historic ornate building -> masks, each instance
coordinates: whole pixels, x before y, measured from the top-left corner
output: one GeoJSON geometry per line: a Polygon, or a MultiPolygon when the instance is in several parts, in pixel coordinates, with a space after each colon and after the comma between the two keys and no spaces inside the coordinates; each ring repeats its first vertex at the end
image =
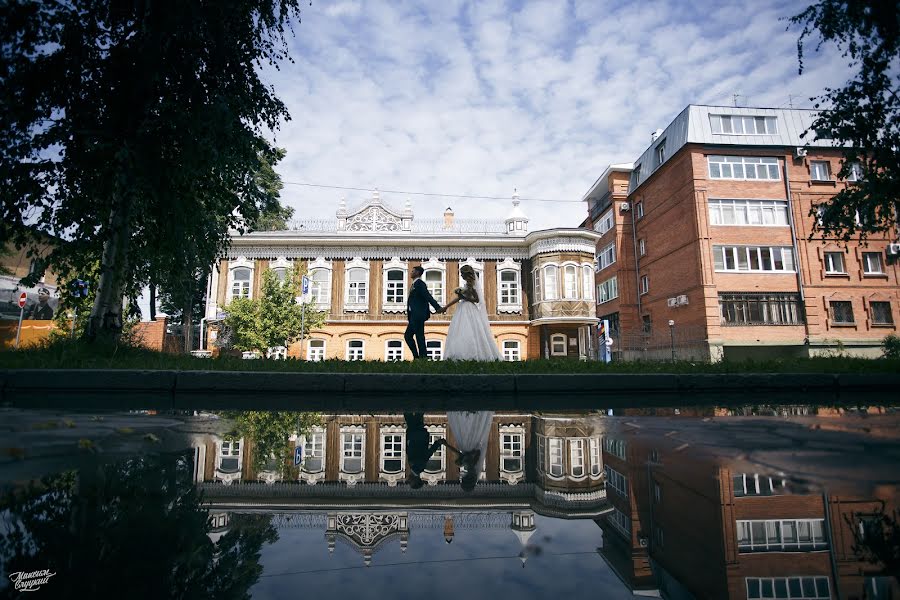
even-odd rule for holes
{"type": "MultiPolygon", "coordinates": [[[[221,318],[234,297],[252,297],[259,293],[262,271],[297,266],[306,269],[311,281],[308,300],[327,314],[326,325],[287,350],[289,356],[308,359],[401,360],[412,358],[402,338],[406,325],[405,304],[410,282],[410,270],[419,265],[425,269],[424,279],[433,296],[443,305],[452,300],[452,291],[460,285],[459,268],[470,264],[483,281],[486,304],[495,338],[505,360],[545,357],[587,357],[594,354],[593,333],[597,323],[594,299],[594,251],[599,234],[582,228],[556,229],[529,232],[528,221],[514,195],[512,211],[504,221],[457,219],[449,207],[441,219],[415,219],[409,203],[400,211],[386,205],[377,192],[361,206],[349,211],[343,200],[334,220],[303,220],[294,222],[288,230],[235,235],[228,254],[213,268],[207,305],[210,348],[215,346],[216,321],[221,318]]],[[[452,309],[446,314],[434,314],[425,328],[430,354],[433,359],[441,359],[452,309]]]]}

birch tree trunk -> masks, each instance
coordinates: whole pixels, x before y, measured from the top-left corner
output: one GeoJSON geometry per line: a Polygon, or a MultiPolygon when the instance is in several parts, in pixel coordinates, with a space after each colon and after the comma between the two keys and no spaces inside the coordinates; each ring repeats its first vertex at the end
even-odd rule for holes
{"type": "Polygon", "coordinates": [[[110,218],[111,235],[104,245],[100,268],[101,272],[94,303],[88,321],[85,335],[90,341],[98,338],[117,339],[122,330],[122,302],[124,293],[124,275],[128,265],[128,251],[130,231],[126,210],[127,200],[120,195],[110,218]]]}
{"type": "Polygon", "coordinates": [[[193,303],[193,299],[192,295],[188,295],[187,299],[183,308],[182,317],[182,325],[184,340],[184,350],[187,355],[193,350],[193,324],[192,319],[193,303]]]}

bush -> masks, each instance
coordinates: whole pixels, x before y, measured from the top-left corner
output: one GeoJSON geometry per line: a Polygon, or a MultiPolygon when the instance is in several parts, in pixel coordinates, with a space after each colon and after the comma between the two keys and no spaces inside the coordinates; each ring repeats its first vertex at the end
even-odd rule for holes
{"type": "Polygon", "coordinates": [[[900,358],[900,338],[895,334],[889,334],[882,340],[882,351],[884,357],[893,359],[900,358]]]}

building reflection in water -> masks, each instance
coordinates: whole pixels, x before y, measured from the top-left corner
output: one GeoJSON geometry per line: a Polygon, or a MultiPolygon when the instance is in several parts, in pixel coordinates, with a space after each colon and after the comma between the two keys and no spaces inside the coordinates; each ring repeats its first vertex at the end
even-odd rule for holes
{"type": "MultiPolygon", "coordinates": [[[[538,516],[580,520],[603,531],[600,555],[631,593],[669,598],[842,598],[846,599],[897,598],[900,588],[881,563],[864,560],[866,543],[886,534],[878,520],[898,507],[892,491],[879,498],[795,489],[790,476],[777,472],[748,472],[687,451],[670,437],[642,433],[641,428],[620,428],[599,412],[589,415],[501,412],[494,415],[479,483],[471,494],[459,488],[459,468],[444,447],[432,457],[422,478],[428,484],[416,490],[407,485],[404,415],[324,415],[320,425],[291,440],[290,455],[271,457],[258,469],[249,458],[255,441],[246,438],[229,440],[211,434],[195,438],[195,480],[203,491],[215,523],[226,525],[229,513],[271,512],[277,527],[319,529],[330,553],[340,543],[355,549],[367,566],[381,547],[395,543],[403,551],[414,548],[416,536],[437,536],[448,543],[472,529],[507,529],[518,538],[524,567],[538,516]],[[293,467],[295,447],[302,447],[303,464],[293,467]]],[[[445,437],[452,446],[454,441],[445,413],[427,413],[424,420],[432,442],[445,437]]],[[[711,418],[745,413],[767,414],[765,410],[681,409],[665,414],[711,418]]],[[[814,416],[818,409],[801,407],[790,412],[814,416]]]]}

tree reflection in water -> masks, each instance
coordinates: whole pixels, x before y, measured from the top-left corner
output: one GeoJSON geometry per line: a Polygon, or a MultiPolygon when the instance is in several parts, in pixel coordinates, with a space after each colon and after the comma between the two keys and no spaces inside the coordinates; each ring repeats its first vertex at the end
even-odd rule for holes
{"type": "MultiPolygon", "coordinates": [[[[214,543],[210,537],[209,516],[193,483],[193,465],[189,454],[140,457],[77,472],[64,472],[6,494],[0,502],[3,523],[0,538],[0,560],[4,574],[47,569],[56,574],[44,591],[56,598],[99,598],[113,596],[123,598],[250,598],[249,590],[261,575],[260,553],[264,544],[274,543],[279,537],[269,515],[233,515],[227,532],[214,543]]],[[[20,594],[10,586],[0,594],[15,598],[20,594]]]]}

